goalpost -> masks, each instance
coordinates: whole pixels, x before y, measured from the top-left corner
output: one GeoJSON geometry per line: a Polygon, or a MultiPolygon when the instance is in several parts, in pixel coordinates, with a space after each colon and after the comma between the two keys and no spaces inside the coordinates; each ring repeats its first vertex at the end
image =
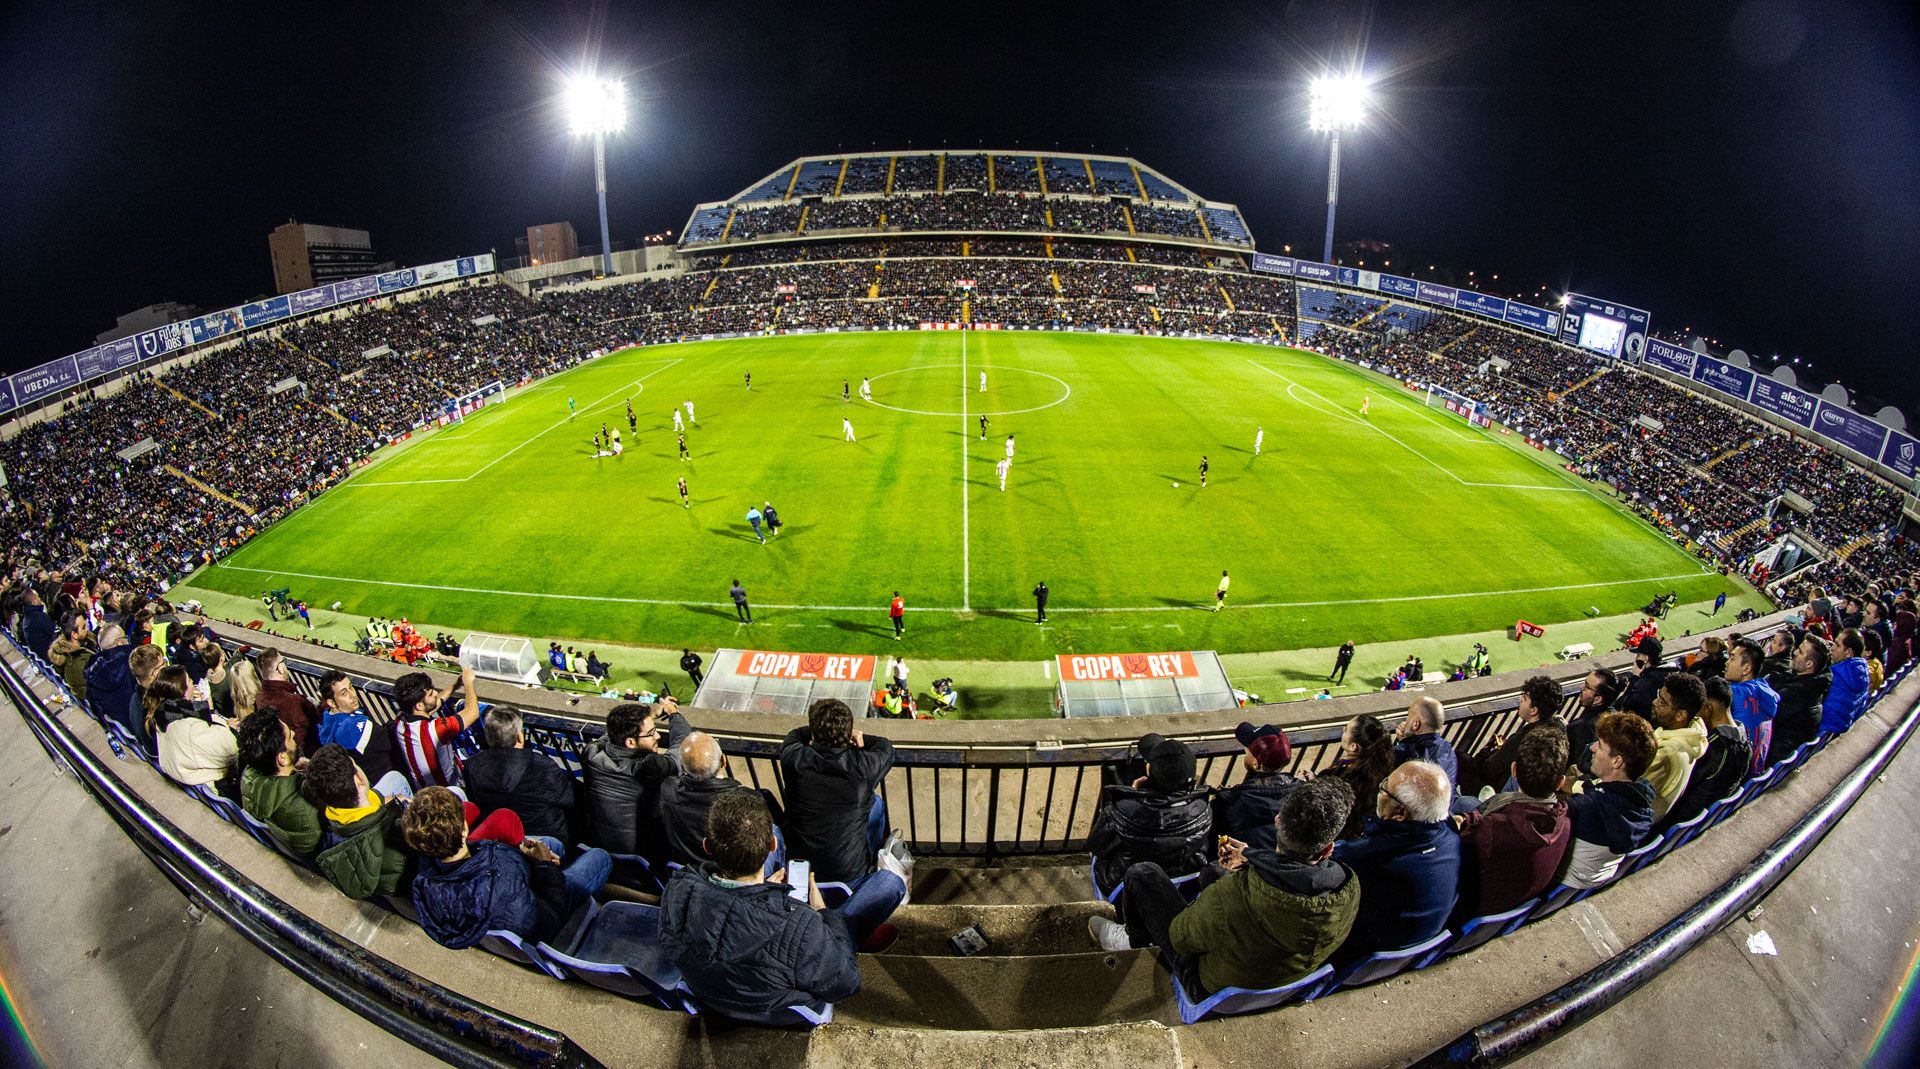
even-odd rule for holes
{"type": "Polygon", "coordinates": [[[1472,425],[1483,429],[1491,428],[1492,422],[1484,404],[1444,387],[1427,385],[1423,401],[1424,405],[1431,408],[1440,407],[1460,417],[1472,425]]]}
{"type": "Polygon", "coordinates": [[[436,419],[437,424],[444,427],[453,423],[461,422],[469,415],[504,399],[505,386],[499,379],[487,385],[443,402],[441,414],[436,419]]]}

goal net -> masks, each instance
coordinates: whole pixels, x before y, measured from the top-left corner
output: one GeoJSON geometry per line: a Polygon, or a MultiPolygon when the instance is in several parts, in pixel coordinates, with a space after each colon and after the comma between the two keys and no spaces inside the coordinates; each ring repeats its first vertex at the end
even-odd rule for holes
{"type": "Polygon", "coordinates": [[[1490,428],[1493,420],[1486,414],[1486,405],[1445,387],[1430,385],[1425,389],[1424,404],[1428,407],[1443,408],[1477,427],[1490,428]]]}
{"type": "Polygon", "coordinates": [[[504,399],[505,385],[497,380],[481,388],[443,402],[441,414],[437,418],[438,425],[443,426],[463,421],[467,416],[489,405],[504,399]]]}

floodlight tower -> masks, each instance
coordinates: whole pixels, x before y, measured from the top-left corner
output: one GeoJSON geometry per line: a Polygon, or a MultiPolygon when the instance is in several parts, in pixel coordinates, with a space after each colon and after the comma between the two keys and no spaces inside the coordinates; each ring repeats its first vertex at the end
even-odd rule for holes
{"type": "Polygon", "coordinates": [[[572,131],[577,135],[591,135],[594,140],[594,153],[602,254],[602,274],[608,276],[613,275],[606,197],[607,190],[604,147],[606,134],[621,132],[627,119],[624,86],[618,79],[603,79],[593,75],[576,76],[569,84],[566,93],[566,106],[572,131]]]}
{"type": "Polygon", "coordinates": [[[1331,133],[1327,205],[1327,219],[1322,261],[1331,264],[1335,215],[1338,195],[1339,175],[1339,139],[1341,130],[1357,128],[1365,114],[1368,92],[1366,82],[1357,73],[1343,76],[1324,76],[1316,78],[1310,83],[1309,124],[1311,131],[1331,133]]]}

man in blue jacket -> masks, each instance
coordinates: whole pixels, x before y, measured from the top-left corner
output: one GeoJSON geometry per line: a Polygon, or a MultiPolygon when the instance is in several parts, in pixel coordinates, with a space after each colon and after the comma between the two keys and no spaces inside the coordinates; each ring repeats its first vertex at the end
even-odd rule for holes
{"type": "Polygon", "coordinates": [[[474,946],[491,930],[507,930],[530,942],[550,939],[557,935],[571,914],[604,885],[612,866],[610,854],[596,848],[587,849],[563,867],[556,841],[529,835],[516,847],[492,840],[469,842],[463,802],[447,788],[426,787],[415,794],[400,822],[406,845],[423,856],[410,891],[423,929],[437,942],[454,950],[474,946]]]}
{"type": "Polygon", "coordinates": [[[1395,758],[1398,763],[1414,760],[1435,762],[1446,774],[1450,788],[1458,780],[1458,758],[1450,742],[1439,733],[1445,722],[1444,706],[1437,698],[1421,697],[1412,704],[1396,733],[1395,758]]]}
{"type": "Polygon", "coordinates": [[[55,627],[43,603],[38,591],[29,585],[25,591],[20,623],[22,637],[28,648],[38,657],[45,660],[55,636],[55,627]]]}
{"type": "Polygon", "coordinates": [[[790,1006],[830,1003],[857,993],[862,983],[854,952],[864,944],[891,941],[891,927],[883,924],[905,897],[906,881],[890,854],[881,854],[881,868],[840,907],[827,910],[818,890],[818,879],[810,876],[803,900],[793,896],[784,868],[769,878],[762,873],[765,859],[776,846],[770,812],[758,792],[744,788],[725,793],[710,806],[704,847],[710,863],[676,872],[662,898],[661,939],[699,1005],[714,1012],[759,1015],[790,1006]]]}
{"type": "MultiPolygon", "coordinates": [[[[1658,748],[1651,726],[1636,714],[1615,711],[1601,716],[1591,748],[1591,766],[1599,781],[1579,793],[1566,794],[1573,837],[1564,883],[1577,888],[1593,888],[1609,882],[1616,876],[1621,858],[1642,843],[1654,823],[1654,790],[1643,778],[1658,748]]],[[[1573,789],[1572,782],[1563,784],[1563,793],[1573,789]]]]}
{"type": "Polygon", "coordinates": [[[1358,916],[1336,959],[1348,962],[1379,951],[1412,946],[1434,937],[1443,929],[1457,897],[1461,862],[1460,839],[1448,816],[1453,784],[1443,769],[1432,761],[1416,760],[1403,763],[1383,782],[1377,801],[1376,816],[1366,820],[1362,836],[1338,843],[1331,857],[1354,870],[1361,888],[1358,916]]]}
{"type": "Polygon", "coordinates": [[[1732,717],[1745,731],[1753,753],[1748,775],[1757,775],[1765,769],[1780,701],[1779,695],[1761,675],[1764,664],[1764,652],[1752,639],[1742,639],[1734,644],[1724,675],[1732,685],[1733,702],[1730,711],[1732,717]]]}
{"type": "Polygon", "coordinates": [[[1824,734],[1845,732],[1864,711],[1870,688],[1869,672],[1866,661],[1864,637],[1858,629],[1849,628],[1841,633],[1834,646],[1841,656],[1831,666],[1832,684],[1823,703],[1820,730],[1824,734]]]}
{"type": "Polygon", "coordinates": [[[96,718],[116,720],[126,726],[136,690],[128,663],[133,648],[129,643],[124,629],[118,624],[108,624],[101,629],[98,636],[99,653],[89,662],[85,670],[87,685],[87,702],[96,718]]]}

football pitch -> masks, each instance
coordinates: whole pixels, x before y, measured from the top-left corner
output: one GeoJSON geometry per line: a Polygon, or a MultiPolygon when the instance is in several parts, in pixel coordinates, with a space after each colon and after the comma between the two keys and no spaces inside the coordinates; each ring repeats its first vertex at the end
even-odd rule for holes
{"type": "Polygon", "coordinates": [[[1672,589],[1688,602],[1734,586],[1516,439],[1475,428],[1396,386],[1308,352],[1219,342],[1030,332],[894,332],[811,335],[688,343],[623,350],[535,384],[463,421],[400,445],[184,586],[245,596],[284,586],[312,605],[536,638],[708,649],[722,646],[987,660],[1038,659],[1061,653],[1194,649],[1252,651],[1435,636],[1623,612],[1672,589]],[[785,527],[763,546],[743,517],[768,501],[785,527]],[[624,456],[595,458],[591,439],[603,424],[622,433],[624,456]],[[688,460],[680,460],[670,414],[692,400],[688,460]],[[886,607],[896,589],[907,602],[906,637],[895,642],[886,607]],[[739,624],[727,590],[736,577],[748,592],[755,623],[739,624]],[[1052,589],[1047,626],[1035,626],[1032,590],[1043,579],[1052,589]],[[1223,569],[1232,576],[1225,612],[1208,612],[1223,569]],[[1011,433],[1016,447],[1003,492],[996,471],[1011,433]],[[691,508],[675,491],[685,476],[691,508]]]}

